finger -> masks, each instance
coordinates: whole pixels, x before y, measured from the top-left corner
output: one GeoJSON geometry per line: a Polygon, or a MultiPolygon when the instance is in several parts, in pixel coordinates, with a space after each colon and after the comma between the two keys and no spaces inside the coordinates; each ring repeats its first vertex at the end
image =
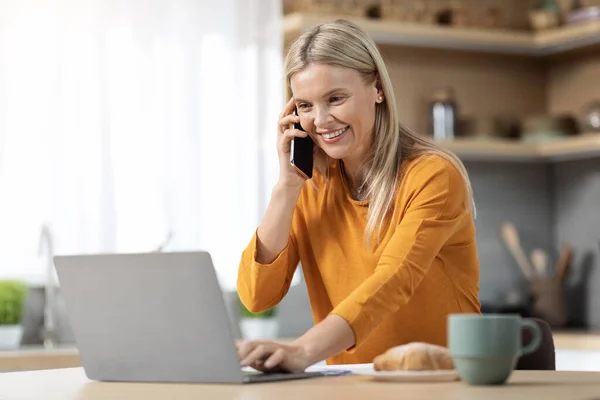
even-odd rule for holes
{"type": "Polygon", "coordinates": [[[297,116],[293,114],[288,114],[290,115],[285,116],[279,120],[279,125],[280,133],[284,131],[286,129],[291,128],[293,124],[299,122],[300,118],[297,116]]]}
{"type": "Polygon", "coordinates": [[[255,364],[263,364],[266,359],[270,356],[275,349],[271,348],[271,346],[264,344],[262,344],[257,346],[243,359],[241,363],[243,366],[255,364]]]}
{"type": "Polygon", "coordinates": [[[280,116],[280,119],[287,115],[292,113],[295,108],[295,100],[293,96],[292,96],[286,104],[282,113],[280,116]]]}
{"type": "Polygon", "coordinates": [[[285,372],[289,372],[289,371],[285,369],[278,366],[274,368],[269,368],[265,367],[264,363],[255,363],[248,366],[258,371],[269,373],[279,372],[281,373],[285,372]]]}
{"type": "Polygon", "coordinates": [[[257,361],[247,366],[258,371],[265,372],[272,372],[267,368],[265,367],[263,362],[259,361],[257,361]]]}
{"type": "Polygon", "coordinates": [[[281,367],[282,363],[274,367],[270,368],[266,367],[264,362],[260,360],[257,361],[249,365],[252,368],[258,371],[267,372],[288,372],[288,370],[281,367]]]}
{"type": "Polygon", "coordinates": [[[286,137],[290,139],[294,138],[295,137],[306,137],[307,135],[308,134],[304,131],[299,130],[295,129],[286,129],[283,134],[286,137]]]}
{"type": "Polygon", "coordinates": [[[264,364],[262,360],[257,360],[247,364],[241,364],[243,368],[244,367],[250,367],[257,370],[263,370],[264,368],[263,364],[264,364]]]}
{"type": "Polygon", "coordinates": [[[264,344],[260,344],[249,353],[241,362],[241,366],[247,366],[253,364],[259,360],[263,361],[269,356],[273,353],[273,349],[271,346],[264,344]]]}
{"type": "Polygon", "coordinates": [[[279,347],[264,363],[264,367],[268,369],[270,369],[274,368],[280,364],[284,361],[286,355],[286,351],[284,349],[280,348],[279,347]]]}
{"type": "Polygon", "coordinates": [[[237,350],[239,359],[242,360],[246,358],[248,354],[250,354],[259,344],[258,342],[252,341],[244,341],[246,342],[241,342],[237,350]]]}

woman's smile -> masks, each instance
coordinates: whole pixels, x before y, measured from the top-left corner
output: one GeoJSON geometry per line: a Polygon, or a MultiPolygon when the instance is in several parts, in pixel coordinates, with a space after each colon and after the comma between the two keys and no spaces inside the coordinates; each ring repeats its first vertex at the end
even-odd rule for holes
{"type": "Polygon", "coordinates": [[[319,134],[323,139],[323,141],[327,144],[331,144],[336,143],[342,140],[345,135],[346,131],[350,128],[347,126],[340,129],[334,131],[330,131],[326,133],[319,133],[319,134]]]}

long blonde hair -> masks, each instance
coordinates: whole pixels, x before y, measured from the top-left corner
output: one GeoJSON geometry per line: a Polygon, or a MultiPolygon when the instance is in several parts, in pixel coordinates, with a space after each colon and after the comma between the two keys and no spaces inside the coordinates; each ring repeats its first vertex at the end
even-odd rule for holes
{"type": "MultiPolygon", "coordinates": [[[[394,200],[398,186],[401,163],[404,159],[411,159],[424,154],[438,155],[448,160],[458,169],[464,180],[467,192],[469,210],[475,215],[475,208],[472,189],[467,172],[462,162],[452,153],[440,147],[432,141],[411,131],[400,123],[392,83],[383,59],[375,43],[359,26],[347,20],[339,19],[331,22],[315,26],[302,34],[290,47],[285,62],[286,81],[288,100],[292,95],[290,83],[293,76],[313,63],[351,68],[359,72],[367,84],[379,79],[385,102],[377,103],[373,144],[359,174],[362,178],[365,196],[369,201],[365,238],[370,243],[376,228],[380,234],[386,218],[393,209],[394,200]]],[[[321,149],[316,149],[315,166],[327,179],[329,167],[333,161],[321,149]]]]}

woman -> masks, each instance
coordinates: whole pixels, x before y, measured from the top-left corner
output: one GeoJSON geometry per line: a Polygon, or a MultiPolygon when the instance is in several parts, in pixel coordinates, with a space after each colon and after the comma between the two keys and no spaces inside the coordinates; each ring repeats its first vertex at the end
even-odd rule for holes
{"type": "Polygon", "coordinates": [[[265,371],[275,370],[300,371],[325,358],[329,364],[368,363],[377,355],[394,346],[416,341],[446,345],[446,318],[450,313],[479,312],[479,268],[474,229],[472,192],[466,171],[459,159],[400,125],[391,81],[381,56],[372,40],[357,26],[347,21],[339,20],[307,30],[290,48],[285,65],[289,100],[279,120],[278,148],[280,173],[263,220],[243,253],[239,269],[238,290],[242,302],[250,311],[257,312],[275,306],[286,294],[298,261],[302,264],[315,324],[307,333],[289,345],[266,341],[246,341],[237,345],[242,365],[265,371]],[[315,171],[309,183],[289,164],[291,139],[307,135],[315,142],[315,171]],[[298,121],[307,133],[292,128],[298,121]]]}

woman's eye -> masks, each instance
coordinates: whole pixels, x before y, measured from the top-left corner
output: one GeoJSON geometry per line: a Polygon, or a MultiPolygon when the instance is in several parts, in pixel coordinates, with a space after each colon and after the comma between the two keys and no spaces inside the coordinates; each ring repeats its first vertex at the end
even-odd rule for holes
{"type": "Polygon", "coordinates": [[[337,102],[343,100],[343,98],[339,96],[333,96],[335,97],[331,97],[330,100],[332,102],[337,102]]]}
{"type": "Polygon", "coordinates": [[[308,105],[303,103],[299,104],[298,105],[297,107],[300,109],[307,108],[308,108],[308,105]]]}

